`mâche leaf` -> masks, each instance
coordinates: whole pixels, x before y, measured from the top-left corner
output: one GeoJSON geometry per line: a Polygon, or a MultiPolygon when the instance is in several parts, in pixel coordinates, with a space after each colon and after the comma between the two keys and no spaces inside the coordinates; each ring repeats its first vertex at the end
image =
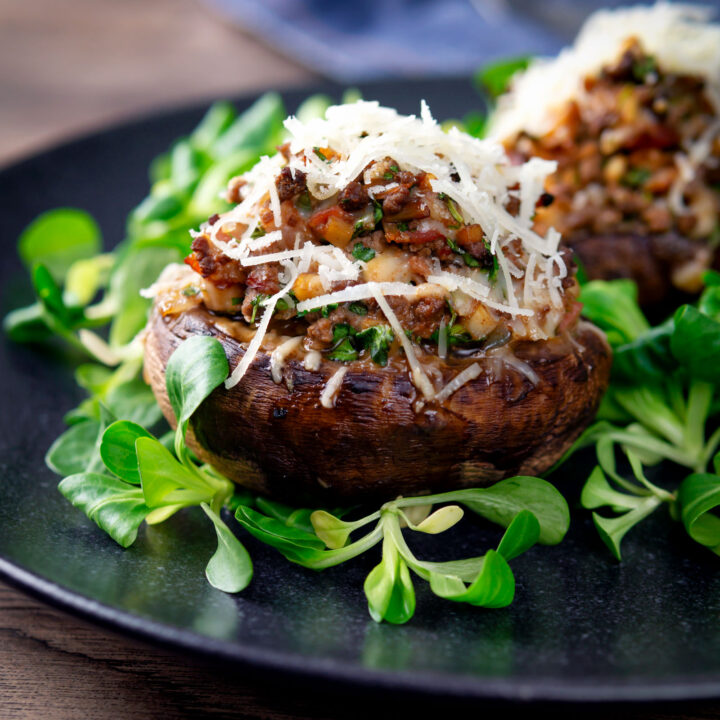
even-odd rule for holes
{"type": "Polygon", "coordinates": [[[194,336],[184,341],[171,356],[167,364],[166,373],[166,386],[169,400],[178,423],[182,424],[186,423],[205,398],[227,378],[229,370],[224,348],[216,339],[205,336],[194,336]]]}
{"type": "Polygon", "coordinates": [[[106,467],[113,473],[123,480],[132,484],[140,485],[141,480],[135,443],[138,438],[142,437],[153,438],[151,434],[141,426],[136,423],[124,420],[115,422],[108,427],[103,434],[100,449],[100,455],[106,467]]]}
{"type": "Polygon", "coordinates": [[[484,557],[480,572],[472,583],[467,588],[463,581],[451,575],[443,575],[436,573],[432,573],[429,580],[431,589],[435,594],[446,599],[458,602],[465,602],[472,605],[490,608],[500,608],[505,607],[513,601],[515,590],[515,580],[512,571],[503,556],[495,551],[489,550],[484,557]]]}
{"type": "Polygon", "coordinates": [[[100,425],[99,421],[92,419],[88,419],[73,425],[55,440],[49,449],[45,457],[46,464],[54,472],[63,476],[71,475],[84,472],[92,461],[100,425]]]}
{"type": "Polygon", "coordinates": [[[139,527],[150,510],[145,504],[143,494],[140,489],[108,475],[86,472],[68,476],[59,483],[59,490],[74,506],[80,509],[115,541],[123,547],[128,547],[135,541],[139,527]]]}
{"type": "Polygon", "coordinates": [[[670,341],[670,345],[673,355],[687,370],[693,378],[713,383],[720,383],[720,329],[720,323],[692,306],[685,305],[678,309],[674,317],[674,329],[670,341]]]}
{"type": "Polygon", "coordinates": [[[29,269],[38,264],[45,266],[57,283],[62,283],[69,269],[76,261],[98,255],[101,248],[101,235],[97,223],[89,214],[81,210],[70,208],[60,208],[45,212],[36,218],[22,233],[18,242],[18,252],[29,269]]]}
{"type": "Polygon", "coordinates": [[[697,473],[689,476],[681,483],[678,492],[678,499],[681,511],[681,519],[689,535],[697,542],[707,547],[717,554],[720,554],[720,517],[712,512],[720,505],[720,475],[707,473],[697,473]]]}
{"type": "Polygon", "coordinates": [[[477,87],[487,92],[492,99],[496,99],[508,89],[512,77],[518,72],[527,68],[531,59],[528,55],[522,57],[503,59],[487,64],[477,71],[474,77],[474,80],[477,87]]]}
{"type": "Polygon", "coordinates": [[[393,624],[401,624],[406,622],[414,615],[416,601],[414,589],[407,565],[400,556],[395,545],[390,537],[386,536],[383,542],[382,560],[368,575],[364,584],[364,590],[368,603],[368,607],[371,617],[377,622],[384,620],[393,624]]]}
{"type": "Polygon", "coordinates": [[[507,527],[521,510],[529,510],[537,519],[540,529],[538,542],[549,545],[560,543],[569,528],[570,518],[568,506],[560,492],[550,483],[538,478],[526,476],[520,476],[501,481],[487,488],[480,488],[447,494],[448,500],[460,502],[470,509],[491,521],[507,527]]]}
{"type": "Polygon", "coordinates": [[[224,592],[235,593],[245,589],[252,579],[253,569],[250,557],[242,544],[222,520],[205,502],[200,506],[213,523],[217,534],[218,546],[216,551],[208,563],[206,569],[206,576],[212,586],[224,592]]]}

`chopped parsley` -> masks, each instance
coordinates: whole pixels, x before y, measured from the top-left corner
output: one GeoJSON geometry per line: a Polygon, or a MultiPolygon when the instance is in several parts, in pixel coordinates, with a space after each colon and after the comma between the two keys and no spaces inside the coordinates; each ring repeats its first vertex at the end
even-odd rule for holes
{"type": "Polygon", "coordinates": [[[394,339],[394,335],[390,327],[386,325],[375,325],[364,330],[358,333],[355,337],[356,342],[364,349],[368,351],[373,362],[380,366],[386,366],[388,361],[388,354],[390,346],[394,339]]]}
{"type": "Polygon", "coordinates": [[[366,350],[375,364],[382,366],[387,365],[389,349],[394,337],[391,327],[384,325],[375,325],[359,332],[347,323],[340,323],[333,327],[333,340],[334,346],[328,354],[328,358],[343,362],[351,362],[357,359],[361,351],[366,350]]]}
{"type": "Polygon", "coordinates": [[[266,231],[265,230],[261,225],[257,225],[256,227],[251,234],[251,239],[256,239],[262,237],[266,235],[266,231]]]}
{"type": "Polygon", "coordinates": [[[320,311],[323,318],[327,318],[331,312],[338,308],[338,303],[333,303],[322,307],[320,311]]]}
{"type": "Polygon", "coordinates": [[[323,153],[320,148],[316,146],[316,147],[313,148],[313,151],[317,157],[321,160],[325,162],[329,162],[327,158],[323,153]]]}
{"type": "Polygon", "coordinates": [[[297,207],[303,210],[310,211],[312,208],[309,192],[307,190],[300,194],[297,199],[297,207]]]}
{"type": "Polygon", "coordinates": [[[359,236],[362,235],[365,230],[365,224],[364,220],[360,220],[355,224],[353,233],[350,239],[354,239],[359,236]]]}
{"type": "Polygon", "coordinates": [[[367,247],[359,242],[354,245],[352,252],[353,257],[364,262],[368,262],[374,258],[376,253],[372,248],[367,247]]]}
{"type": "Polygon", "coordinates": [[[380,204],[377,200],[373,200],[374,206],[374,223],[376,227],[383,217],[383,213],[382,208],[380,204]]]}
{"type": "Polygon", "coordinates": [[[633,188],[639,188],[643,186],[651,176],[651,172],[644,168],[634,167],[626,172],[621,181],[623,185],[633,188]]]}
{"type": "Polygon", "coordinates": [[[358,358],[358,351],[354,348],[350,338],[345,338],[328,353],[327,357],[332,360],[343,362],[352,362],[358,358]]]}
{"type": "Polygon", "coordinates": [[[461,214],[454,201],[445,193],[440,193],[439,197],[447,204],[449,212],[455,221],[461,225],[465,225],[464,219],[461,214]]]}
{"type": "Polygon", "coordinates": [[[199,291],[196,287],[192,286],[188,286],[182,290],[182,294],[187,297],[193,297],[197,295],[198,295],[199,291]]]}
{"type": "Polygon", "coordinates": [[[461,256],[466,266],[474,268],[479,268],[488,273],[488,279],[493,280],[497,277],[498,265],[497,257],[491,252],[489,243],[487,238],[483,238],[483,243],[490,254],[491,262],[482,262],[469,253],[458,246],[457,242],[447,237],[446,242],[453,252],[461,256]]]}
{"type": "Polygon", "coordinates": [[[270,296],[265,294],[261,293],[251,300],[252,312],[250,322],[251,324],[255,322],[257,312],[258,308],[262,303],[265,300],[270,296]]]}
{"type": "Polygon", "coordinates": [[[407,222],[401,222],[396,224],[399,231],[408,231],[409,227],[407,222]]]}
{"type": "Polygon", "coordinates": [[[632,72],[634,79],[638,82],[647,82],[648,76],[657,74],[657,63],[654,57],[650,56],[646,56],[637,60],[633,65],[632,72]]]}
{"type": "Polygon", "coordinates": [[[394,180],[395,174],[399,171],[399,167],[394,164],[390,166],[389,170],[384,173],[382,177],[386,180],[394,180]]]}
{"type": "Polygon", "coordinates": [[[348,307],[349,311],[355,314],[363,316],[367,315],[368,310],[365,304],[361,302],[357,301],[349,304],[348,307]]]}
{"type": "MultiPolygon", "coordinates": [[[[469,332],[460,324],[455,323],[456,318],[456,314],[453,310],[450,321],[445,328],[446,339],[448,347],[453,345],[466,344],[473,341],[473,339],[469,332]]],[[[429,339],[436,344],[439,342],[439,328],[435,328],[429,339]]]]}
{"type": "Polygon", "coordinates": [[[234,306],[241,304],[243,298],[239,297],[233,297],[231,300],[231,304],[234,306]]]}

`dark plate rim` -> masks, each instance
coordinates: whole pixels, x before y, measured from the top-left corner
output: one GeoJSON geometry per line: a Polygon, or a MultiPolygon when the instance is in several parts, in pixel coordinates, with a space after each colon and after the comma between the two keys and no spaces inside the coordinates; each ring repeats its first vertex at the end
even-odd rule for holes
{"type": "MultiPolygon", "coordinates": [[[[616,679],[584,681],[575,677],[565,682],[540,677],[519,681],[513,678],[479,677],[432,672],[382,671],[356,667],[348,663],[296,656],[277,651],[259,649],[250,645],[217,640],[110,606],[62,586],[0,554],[0,578],[24,592],[53,606],[105,627],[156,644],[188,652],[210,659],[240,664],[261,673],[274,672],[298,679],[321,679],[346,688],[398,692],[409,695],[464,700],[486,700],[517,703],[640,703],[705,700],[720,698],[720,678],[696,676],[669,682],[665,680],[629,679],[623,684],[616,679]]],[[[0,174],[10,174],[59,150],[102,138],[121,128],[125,129],[207,107],[214,99],[207,99],[142,113],[85,133],[78,133],[41,148],[36,152],[0,167],[0,174]]],[[[337,95],[344,87],[334,82],[320,82],[309,85],[278,89],[284,97],[300,97],[319,92],[337,95]]],[[[451,82],[462,88],[472,86],[469,77],[404,81],[419,86],[451,82]]],[[[357,83],[360,90],[397,86],[397,80],[357,83]]],[[[232,97],[232,102],[247,103],[258,97],[262,90],[232,97]]]]}

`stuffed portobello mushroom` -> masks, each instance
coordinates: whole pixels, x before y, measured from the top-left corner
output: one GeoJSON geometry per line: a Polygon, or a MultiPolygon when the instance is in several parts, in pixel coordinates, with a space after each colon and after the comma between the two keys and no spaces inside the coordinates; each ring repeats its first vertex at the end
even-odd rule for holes
{"type": "Polygon", "coordinates": [[[703,272],[713,265],[720,236],[718,221],[720,210],[720,25],[709,23],[708,8],[662,3],[651,6],[598,12],[587,21],[574,45],[552,60],[538,59],[523,73],[514,77],[509,93],[501,97],[489,128],[490,136],[503,142],[514,160],[521,163],[533,156],[557,161],[557,170],[546,178],[546,204],[537,211],[535,229],[541,234],[551,226],[562,232],[564,241],[576,252],[591,279],[631,278],[637,282],[641,304],[661,309],[684,294],[700,291],[703,272]]]}
{"type": "Polygon", "coordinates": [[[165,390],[164,373],[169,357],[184,339],[198,334],[216,337],[225,348],[232,374],[194,414],[189,441],[199,457],[245,487],[285,500],[354,501],[488,484],[515,474],[539,475],[553,465],[592,419],[608,380],[611,354],[603,334],[581,318],[575,269],[554,228],[540,233],[531,226],[553,163],[537,159],[513,166],[499,144],[440,129],[423,103],[421,117],[403,116],[374,102],[331,107],[324,118],[301,124],[295,117],[286,120],[289,142],[227,188],[232,210],[209,219],[195,234],[185,266],[171,265],[148,292],[155,300],[146,335],[146,374],[167,417],[174,422],[165,390]]]}

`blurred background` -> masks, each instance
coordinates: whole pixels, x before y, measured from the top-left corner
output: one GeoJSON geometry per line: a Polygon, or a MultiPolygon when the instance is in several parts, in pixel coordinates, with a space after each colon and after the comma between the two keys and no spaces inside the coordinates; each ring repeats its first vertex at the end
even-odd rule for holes
{"type": "Polygon", "coordinates": [[[0,0],[0,163],[6,163],[46,144],[159,107],[237,95],[261,89],[280,89],[328,78],[347,83],[378,78],[467,75],[488,59],[529,53],[552,54],[570,40],[587,14],[600,5],[620,5],[616,0],[389,0],[59,0],[0,0]]]}

